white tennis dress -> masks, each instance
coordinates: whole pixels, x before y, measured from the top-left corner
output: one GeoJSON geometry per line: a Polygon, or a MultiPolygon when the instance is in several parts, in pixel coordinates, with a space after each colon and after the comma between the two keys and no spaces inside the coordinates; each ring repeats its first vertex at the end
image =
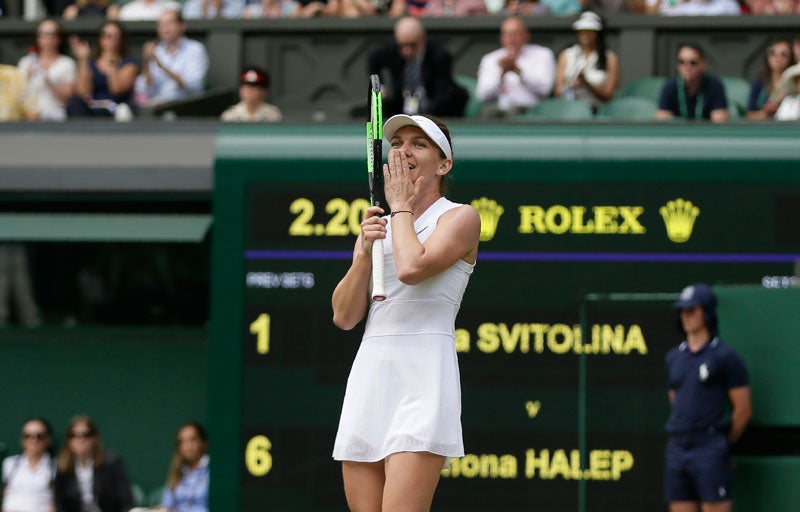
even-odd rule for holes
{"type": "MultiPolygon", "coordinates": [[[[455,344],[455,320],[463,294],[474,266],[461,260],[439,274],[413,286],[401,283],[397,278],[391,242],[391,222],[385,242],[385,281],[388,298],[382,302],[371,302],[364,335],[349,376],[333,454],[335,460],[370,462],[380,461],[392,453],[411,451],[424,451],[446,456],[446,460],[464,455],[461,424],[461,402],[460,379],[455,344]]],[[[431,235],[441,214],[460,205],[441,197],[414,222],[418,238],[422,243],[431,235]]]]}

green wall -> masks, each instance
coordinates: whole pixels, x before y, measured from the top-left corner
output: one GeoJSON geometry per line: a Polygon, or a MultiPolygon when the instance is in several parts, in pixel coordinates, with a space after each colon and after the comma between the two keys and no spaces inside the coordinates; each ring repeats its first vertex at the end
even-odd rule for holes
{"type": "Polygon", "coordinates": [[[175,433],[183,422],[196,420],[206,423],[206,368],[207,336],[203,330],[173,329],[75,329],[0,330],[0,412],[0,443],[6,444],[9,454],[18,453],[20,426],[30,416],[43,416],[53,424],[59,448],[64,442],[64,432],[71,417],[76,414],[88,414],[96,420],[106,448],[122,455],[131,480],[147,492],[164,483],[174,444],[175,433]]]}

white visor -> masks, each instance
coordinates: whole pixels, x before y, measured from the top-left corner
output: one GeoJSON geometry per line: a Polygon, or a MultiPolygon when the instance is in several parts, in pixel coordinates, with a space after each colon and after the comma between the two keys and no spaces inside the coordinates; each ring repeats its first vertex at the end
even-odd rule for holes
{"type": "Polygon", "coordinates": [[[411,116],[403,114],[399,114],[393,116],[385,122],[383,129],[385,139],[390,142],[396,131],[405,126],[415,126],[419,128],[440,148],[447,158],[452,158],[452,149],[443,131],[433,121],[426,117],[419,115],[415,115],[411,116]]]}

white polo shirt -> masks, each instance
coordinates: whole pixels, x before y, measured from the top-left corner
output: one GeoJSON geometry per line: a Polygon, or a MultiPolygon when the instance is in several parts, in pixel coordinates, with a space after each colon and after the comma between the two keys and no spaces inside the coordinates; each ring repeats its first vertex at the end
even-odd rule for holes
{"type": "Polygon", "coordinates": [[[3,461],[2,470],[2,481],[6,483],[3,499],[3,510],[34,512],[49,512],[53,506],[53,492],[51,484],[54,476],[54,467],[50,455],[45,453],[35,468],[31,467],[28,457],[24,454],[8,457],[3,461]]]}

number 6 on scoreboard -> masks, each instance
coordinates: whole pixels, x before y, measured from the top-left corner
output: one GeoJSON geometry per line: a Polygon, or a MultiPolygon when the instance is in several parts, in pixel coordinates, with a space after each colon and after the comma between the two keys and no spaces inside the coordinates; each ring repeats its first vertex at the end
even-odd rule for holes
{"type": "MultiPolygon", "coordinates": [[[[368,96],[367,143],[367,166],[369,181],[371,204],[383,208],[388,213],[384,197],[384,184],[381,164],[382,160],[382,140],[383,136],[382,129],[382,103],[380,79],[378,75],[371,75],[368,96]]],[[[384,282],[384,258],[383,239],[374,240],[372,248],[372,298],[376,301],[386,300],[386,294],[384,282]]]]}

